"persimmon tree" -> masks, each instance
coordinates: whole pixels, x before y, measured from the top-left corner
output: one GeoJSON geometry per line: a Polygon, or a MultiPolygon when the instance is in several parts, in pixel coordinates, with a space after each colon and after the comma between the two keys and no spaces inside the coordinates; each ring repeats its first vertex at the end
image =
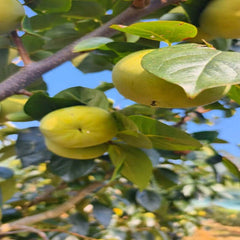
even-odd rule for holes
{"type": "MultiPolygon", "coordinates": [[[[237,51],[237,40],[210,34],[201,27],[201,14],[211,2],[210,0],[133,0],[25,0],[26,14],[18,29],[0,36],[0,176],[1,216],[0,237],[8,239],[112,239],[180,239],[189,232],[191,226],[200,224],[203,212],[196,210],[192,203],[193,199],[218,197],[228,185],[239,181],[240,175],[238,163],[215,149],[215,144],[226,144],[225,140],[218,137],[218,131],[199,131],[189,134],[188,123],[207,124],[211,121],[206,113],[219,109],[227,117],[233,116],[239,106],[240,55],[237,51]],[[89,73],[114,70],[114,79],[101,83],[97,88],[87,88],[80,86],[65,89],[52,97],[49,93],[43,74],[59,66],[69,60],[80,72],[89,73]],[[136,102],[120,109],[106,96],[115,87],[126,97],[136,102]],[[146,49],[145,57],[138,53],[124,64],[124,72],[119,66],[130,54],[146,49]],[[30,127],[22,129],[18,122],[29,122],[30,127]],[[144,79],[154,80],[151,85],[144,79]],[[27,12],[31,10],[35,13],[30,16],[27,12]]],[[[238,27],[239,18],[234,20],[233,30],[238,27]]]]}

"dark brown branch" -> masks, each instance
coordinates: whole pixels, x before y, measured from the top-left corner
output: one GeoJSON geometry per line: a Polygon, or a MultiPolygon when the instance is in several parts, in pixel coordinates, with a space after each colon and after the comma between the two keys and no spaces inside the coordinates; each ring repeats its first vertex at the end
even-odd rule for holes
{"type": "Polygon", "coordinates": [[[0,101],[14,94],[20,90],[25,88],[37,79],[43,74],[67,61],[68,61],[79,55],[79,53],[74,53],[72,50],[74,46],[82,40],[86,39],[91,37],[100,36],[110,37],[114,35],[116,31],[108,27],[114,24],[130,24],[137,21],[143,17],[159,9],[168,5],[180,2],[182,0],[152,0],[147,7],[138,9],[131,6],[114,18],[100,27],[76,41],[62,49],[53,55],[41,61],[37,62],[33,62],[25,67],[25,68],[16,73],[0,84],[0,101]]]}

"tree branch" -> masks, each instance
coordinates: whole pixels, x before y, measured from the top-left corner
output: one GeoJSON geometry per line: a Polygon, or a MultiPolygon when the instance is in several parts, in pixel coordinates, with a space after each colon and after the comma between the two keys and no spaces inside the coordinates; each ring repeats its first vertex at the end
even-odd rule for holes
{"type": "Polygon", "coordinates": [[[148,6],[144,8],[136,8],[131,6],[124,11],[120,14],[92,32],[86,35],[47,58],[38,62],[33,62],[29,64],[21,70],[15,74],[11,76],[6,80],[0,84],[0,101],[14,94],[20,90],[23,89],[37,79],[43,74],[67,61],[68,61],[79,55],[79,53],[74,53],[72,50],[75,45],[81,41],[92,37],[101,36],[110,37],[114,35],[116,31],[108,27],[114,24],[130,24],[137,21],[143,17],[155,11],[168,5],[180,2],[182,0],[152,0],[148,6]]]}
{"type": "Polygon", "coordinates": [[[19,54],[25,66],[26,65],[27,65],[31,63],[32,62],[30,58],[28,53],[25,48],[20,37],[19,38],[18,34],[16,30],[12,32],[11,31],[11,36],[13,41],[15,44],[19,54]]]}
{"type": "Polygon", "coordinates": [[[54,209],[41,213],[35,215],[29,216],[23,218],[9,223],[3,224],[0,228],[0,234],[2,234],[8,232],[17,228],[20,229],[19,226],[25,226],[30,225],[49,219],[58,217],[62,214],[69,211],[72,208],[80,201],[86,197],[86,196],[95,191],[99,188],[105,186],[104,182],[94,182],[80,191],[79,190],[78,194],[66,202],[60,205],[54,209]]]}
{"type": "Polygon", "coordinates": [[[12,232],[11,231],[2,233],[0,233],[0,239],[1,237],[2,236],[14,234],[25,232],[31,232],[35,233],[40,236],[43,240],[49,240],[47,236],[43,231],[36,229],[32,227],[26,226],[18,226],[16,225],[12,227],[11,230],[17,230],[12,232]]]}

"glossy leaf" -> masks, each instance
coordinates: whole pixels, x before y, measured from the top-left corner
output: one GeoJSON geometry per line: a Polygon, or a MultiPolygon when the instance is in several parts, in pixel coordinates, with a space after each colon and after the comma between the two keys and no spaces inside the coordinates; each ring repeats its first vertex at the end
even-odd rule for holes
{"type": "Polygon", "coordinates": [[[121,169],[121,174],[129,180],[135,184],[141,189],[144,189],[149,183],[152,173],[152,165],[151,161],[148,157],[144,152],[137,148],[132,147],[128,145],[123,144],[119,144],[117,145],[111,145],[109,149],[109,153],[111,160],[115,166],[118,166],[123,160],[123,165],[121,169]]]}
{"type": "Polygon", "coordinates": [[[216,87],[236,84],[240,83],[240,53],[234,52],[224,52],[197,44],[181,44],[152,51],[144,56],[142,60],[142,66],[151,73],[165,80],[178,85],[181,86],[189,97],[194,97],[204,90],[210,88],[216,87]]]}
{"type": "Polygon", "coordinates": [[[158,41],[163,41],[169,44],[169,45],[174,42],[178,42],[183,40],[184,39],[192,37],[196,37],[197,31],[196,27],[192,25],[185,22],[177,21],[153,21],[151,22],[145,22],[135,23],[129,26],[119,25],[112,25],[111,28],[127,33],[128,33],[140,36],[140,37],[158,41]]]}
{"type": "Polygon", "coordinates": [[[142,116],[130,116],[130,117],[138,127],[140,132],[144,134],[149,137],[152,142],[154,148],[156,148],[164,150],[188,150],[197,149],[201,147],[201,146],[200,142],[193,138],[188,134],[181,130],[177,128],[169,126],[160,122],[160,121],[148,117],[142,116]]]}

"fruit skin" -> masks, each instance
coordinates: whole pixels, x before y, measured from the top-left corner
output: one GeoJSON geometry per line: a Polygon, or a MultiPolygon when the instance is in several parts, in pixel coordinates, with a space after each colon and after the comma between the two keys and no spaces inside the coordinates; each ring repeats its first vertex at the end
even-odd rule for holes
{"type": "Polygon", "coordinates": [[[154,50],[151,49],[147,50],[142,50],[131,54],[122,59],[114,66],[112,74],[112,79],[114,84],[116,88],[123,96],[136,102],[142,104],[155,106],[163,108],[186,108],[204,105],[217,101],[221,98],[227,93],[230,88],[229,86],[211,88],[203,91],[194,98],[189,98],[186,94],[182,87],[164,80],[146,71],[141,65],[141,60],[145,54],[146,54],[154,50]]]}
{"type": "Polygon", "coordinates": [[[212,35],[216,37],[229,38],[240,38],[240,1],[238,0],[212,0],[206,7],[203,11],[201,15],[199,20],[200,28],[202,31],[208,34],[212,35]]]}
{"type": "Polygon", "coordinates": [[[23,7],[18,0],[0,0],[0,35],[9,33],[10,32],[16,29],[20,26],[21,21],[25,14],[25,12],[23,7]]]}
{"type": "Polygon", "coordinates": [[[40,129],[44,136],[60,146],[68,148],[81,148],[93,146],[101,144],[106,142],[110,140],[116,135],[117,131],[117,127],[116,123],[111,114],[107,111],[103,109],[97,107],[87,106],[72,106],[74,107],[63,108],[52,112],[43,117],[40,123],[40,129]]]}
{"type": "Polygon", "coordinates": [[[28,97],[24,95],[12,95],[12,96],[7,98],[0,102],[0,123],[8,121],[16,121],[14,120],[20,121],[12,117],[17,114],[21,114],[21,121],[26,121],[31,120],[30,116],[27,115],[23,110],[23,108],[29,97],[28,97]]]}
{"type": "Polygon", "coordinates": [[[52,152],[62,157],[64,157],[74,159],[84,160],[96,158],[103,155],[107,150],[108,148],[108,144],[104,143],[99,145],[83,148],[65,148],[51,141],[47,138],[45,138],[45,143],[48,149],[52,152]]]}

